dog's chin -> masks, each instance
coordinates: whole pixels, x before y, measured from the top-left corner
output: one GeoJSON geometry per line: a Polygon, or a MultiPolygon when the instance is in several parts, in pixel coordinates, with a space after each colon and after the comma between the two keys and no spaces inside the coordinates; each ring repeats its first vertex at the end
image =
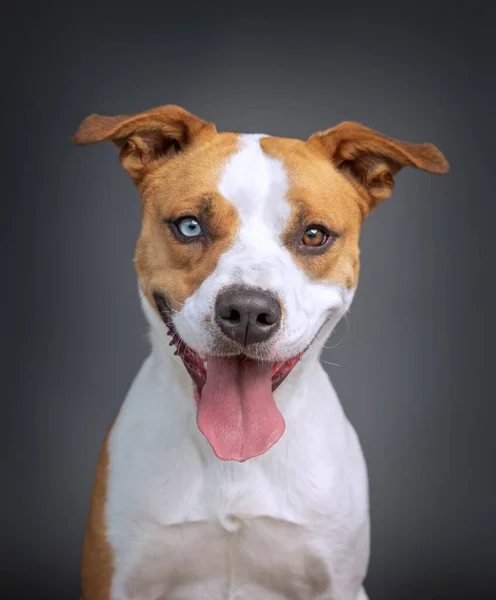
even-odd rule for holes
{"type": "MultiPolygon", "coordinates": [[[[171,337],[170,346],[174,346],[175,350],[174,354],[180,357],[187,371],[195,385],[195,397],[199,399],[207,380],[209,355],[201,356],[184,342],[170,321],[167,324],[167,334],[171,337]]],[[[272,369],[272,391],[276,390],[286,378],[301,359],[305,351],[300,352],[286,361],[275,361],[265,360],[261,357],[253,357],[226,344],[225,351],[221,350],[211,354],[210,355],[212,359],[222,357],[233,359],[239,362],[241,367],[244,362],[245,366],[249,363],[263,363],[270,364],[272,369]]]]}

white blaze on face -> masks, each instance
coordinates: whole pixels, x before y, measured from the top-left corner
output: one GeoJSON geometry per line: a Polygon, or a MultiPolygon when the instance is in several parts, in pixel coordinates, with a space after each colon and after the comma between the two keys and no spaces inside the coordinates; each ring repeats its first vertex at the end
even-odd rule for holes
{"type": "MultiPolygon", "coordinates": [[[[240,150],[231,159],[225,167],[219,185],[219,192],[236,207],[241,223],[236,246],[232,250],[231,254],[242,260],[240,267],[246,271],[245,277],[249,277],[249,272],[255,270],[257,264],[263,265],[265,272],[270,266],[271,260],[276,263],[281,248],[280,237],[290,217],[291,207],[286,199],[289,183],[285,169],[282,162],[263,153],[259,140],[263,135],[245,135],[240,138],[240,150]]],[[[263,279],[260,267],[258,278],[263,279]]],[[[263,281],[257,281],[259,286],[263,281]]]]}
{"type": "Polygon", "coordinates": [[[213,308],[218,291],[229,285],[238,284],[258,286],[277,295],[283,306],[283,324],[272,340],[271,359],[279,361],[289,359],[305,349],[315,336],[325,321],[330,317],[335,324],[348,308],[352,297],[352,291],[330,283],[312,281],[295,263],[291,254],[283,245],[281,238],[290,218],[292,208],[286,197],[291,181],[283,162],[264,153],[260,144],[261,134],[240,135],[238,152],[231,156],[223,169],[218,187],[219,191],[237,210],[240,222],[235,242],[231,248],[220,257],[216,269],[187,301],[175,318],[175,323],[179,334],[184,341],[202,355],[208,355],[212,339],[210,328],[213,321],[213,308]],[[205,323],[205,317],[209,317],[209,323],[205,323]]]}

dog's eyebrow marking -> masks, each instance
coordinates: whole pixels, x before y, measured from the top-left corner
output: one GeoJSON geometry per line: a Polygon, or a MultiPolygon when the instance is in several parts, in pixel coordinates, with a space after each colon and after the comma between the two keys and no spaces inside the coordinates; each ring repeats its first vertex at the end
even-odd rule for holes
{"type": "MultiPolygon", "coordinates": [[[[197,197],[194,197],[184,201],[187,207],[183,212],[187,213],[191,212],[195,212],[199,218],[207,218],[212,215],[215,200],[212,194],[208,193],[197,197]]],[[[167,216],[163,220],[168,220],[167,216]]]]}
{"type": "Polygon", "coordinates": [[[210,194],[201,198],[200,202],[199,211],[199,215],[204,218],[210,216],[213,211],[213,207],[214,203],[213,198],[210,194]]]}
{"type": "Polygon", "coordinates": [[[293,227],[297,228],[302,227],[309,221],[310,217],[308,209],[304,206],[302,202],[297,202],[297,209],[295,214],[293,227]]]}

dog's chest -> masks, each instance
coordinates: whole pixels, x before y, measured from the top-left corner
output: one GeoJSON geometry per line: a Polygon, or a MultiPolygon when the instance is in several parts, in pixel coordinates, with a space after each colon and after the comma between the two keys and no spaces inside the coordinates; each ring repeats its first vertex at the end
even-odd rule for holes
{"type": "Polygon", "coordinates": [[[267,518],[239,519],[231,516],[228,525],[213,521],[191,522],[159,531],[150,532],[141,538],[141,553],[132,570],[128,572],[125,587],[128,596],[132,598],[148,598],[147,594],[153,589],[154,598],[173,600],[197,598],[231,600],[235,598],[248,598],[269,600],[293,597],[298,590],[297,598],[314,599],[327,590],[331,579],[324,555],[320,553],[304,529],[294,525],[267,518]]]}
{"type": "MultiPolygon", "coordinates": [[[[111,536],[116,553],[117,576],[125,598],[181,600],[195,598],[233,600],[237,598],[276,600],[291,597],[314,599],[327,590],[331,577],[330,569],[332,550],[328,545],[335,526],[329,518],[338,499],[330,495],[333,469],[329,467],[325,476],[310,468],[305,471],[300,464],[295,465],[298,477],[288,475],[288,467],[272,460],[250,461],[242,464],[213,461],[206,467],[187,441],[167,459],[177,467],[171,472],[160,468],[160,462],[151,458],[147,468],[133,474],[134,486],[128,486],[126,495],[119,491],[120,505],[113,503],[114,514],[110,516],[111,536]]],[[[127,463],[127,481],[134,470],[132,461],[127,463]]]]}
{"type": "Polygon", "coordinates": [[[160,499],[159,490],[149,489],[149,502],[140,502],[140,519],[131,523],[127,538],[137,542],[130,547],[129,543],[122,555],[125,562],[134,566],[127,570],[125,586],[129,598],[148,598],[145,590],[153,590],[152,598],[166,598],[170,600],[182,600],[188,598],[223,599],[246,598],[272,600],[293,597],[313,599],[326,591],[330,583],[329,556],[326,541],[332,528],[324,519],[317,493],[314,505],[305,498],[298,498],[297,489],[280,489],[278,480],[270,481],[265,469],[233,464],[220,463],[195,476],[189,464],[190,479],[160,499]]]}

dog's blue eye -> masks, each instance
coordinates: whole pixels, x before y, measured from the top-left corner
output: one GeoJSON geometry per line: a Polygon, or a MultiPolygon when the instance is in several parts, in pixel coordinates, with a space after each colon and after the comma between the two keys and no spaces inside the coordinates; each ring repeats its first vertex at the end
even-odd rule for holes
{"type": "Polygon", "coordinates": [[[197,220],[191,217],[186,217],[178,221],[176,225],[179,231],[183,236],[191,238],[201,236],[202,232],[201,226],[197,220]]]}

